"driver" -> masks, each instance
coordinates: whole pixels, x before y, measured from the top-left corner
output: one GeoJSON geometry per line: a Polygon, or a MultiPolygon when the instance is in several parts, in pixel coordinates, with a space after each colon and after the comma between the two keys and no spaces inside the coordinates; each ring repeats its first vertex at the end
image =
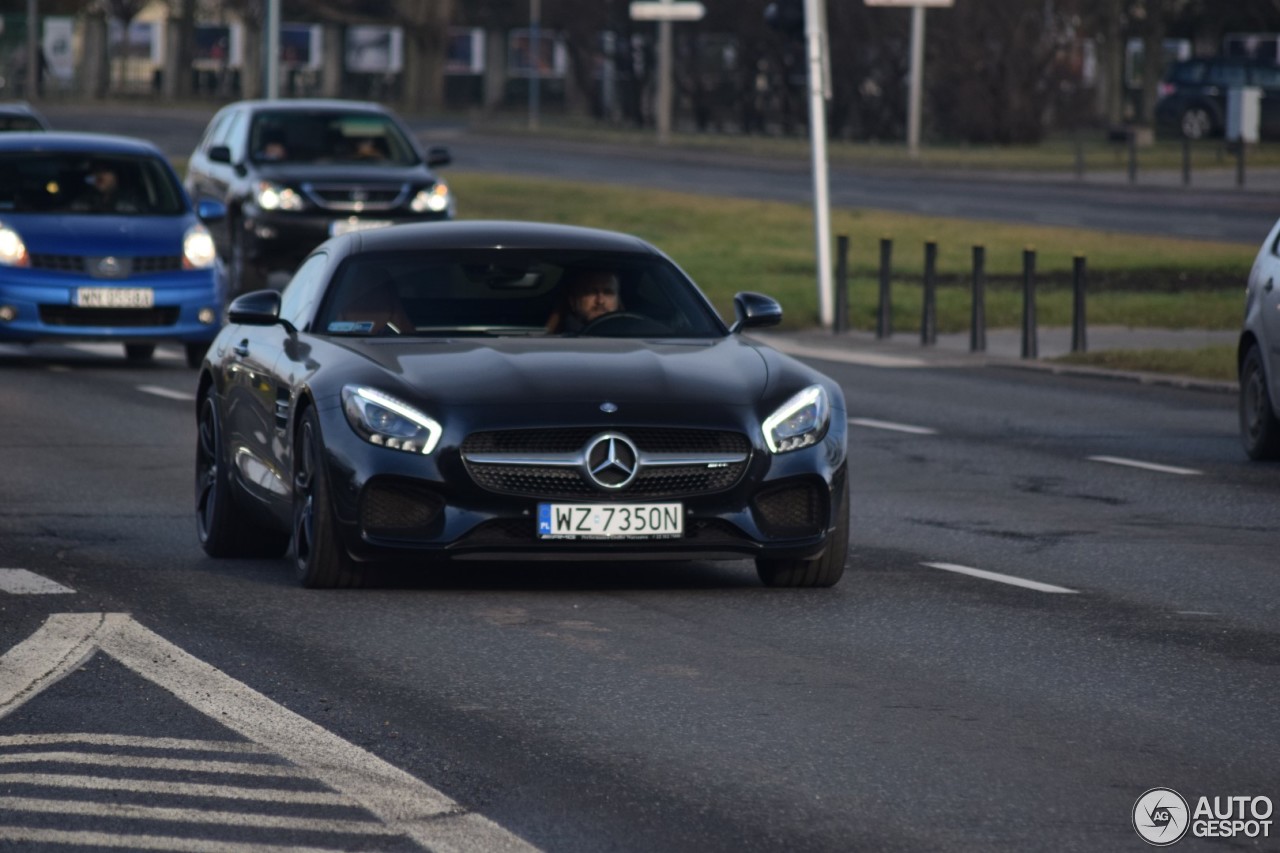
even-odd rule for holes
{"type": "Polygon", "coordinates": [[[619,295],[619,283],[617,275],[613,271],[602,269],[582,269],[566,273],[566,282],[562,289],[563,297],[562,304],[552,314],[546,326],[547,334],[577,333],[590,323],[606,315],[624,310],[619,295]]]}

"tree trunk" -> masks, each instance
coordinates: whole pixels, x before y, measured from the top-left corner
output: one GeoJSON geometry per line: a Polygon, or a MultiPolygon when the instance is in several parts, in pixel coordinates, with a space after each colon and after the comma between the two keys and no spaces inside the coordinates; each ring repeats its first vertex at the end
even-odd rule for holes
{"type": "Polygon", "coordinates": [[[1164,68],[1163,43],[1166,29],[1165,25],[1163,3],[1159,0],[1147,0],[1146,6],[1147,16],[1147,24],[1144,35],[1144,58],[1142,76],[1142,105],[1141,118],[1143,125],[1154,126],[1155,121],[1155,106],[1158,95],[1158,87],[1164,68]]]}
{"type": "Polygon", "coordinates": [[[442,109],[444,101],[444,68],[447,28],[427,24],[405,29],[406,47],[404,59],[402,95],[403,111],[407,114],[428,114],[437,113],[442,109]]]}

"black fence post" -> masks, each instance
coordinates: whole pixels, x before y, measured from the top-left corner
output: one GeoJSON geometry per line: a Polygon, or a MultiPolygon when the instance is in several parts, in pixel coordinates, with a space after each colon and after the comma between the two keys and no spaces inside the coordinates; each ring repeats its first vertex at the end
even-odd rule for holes
{"type": "Polygon", "coordinates": [[[1137,134],[1136,130],[1130,129],[1127,134],[1128,154],[1128,179],[1130,183],[1135,183],[1137,179],[1138,165],[1138,157],[1137,134]]]}
{"type": "Polygon", "coordinates": [[[1191,159],[1191,140],[1184,136],[1182,140],[1182,182],[1183,186],[1189,186],[1191,183],[1191,174],[1192,170],[1191,159]]]}
{"type": "Polygon", "coordinates": [[[1246,144],[1242,138],[1236,144],[1236,155],[1237,159],[1236,168],[1236,186],[1240,188],[1245,188],[1246,166],[1246,144]]]}
{"type": "Polygon", "coordinates": [[[1075,178],[1079,181],[1083,181],[1086,172],[1084,146],[1078,130],[1073,132],[1074,158],[1074,164],[1075,178]]]}
{"type": "Polygon", "coordinates": [[[924,246],[925,256],[924,281],[921,326],[921,345],[932,345],[936,343],[936,263],[937,243],[931,240],[926,242],[924,246]]]}
{"type": "Polygon", "coordinates": [[[835,316],[833,324],[833,334],[839,334],[849,329],[848,312],[849,303],[848,284],[848,264],[849,238],[845,235],[838,235],[837,240],[837,262],[835,274],[835,316]]]}
{"type": "Polygon", "coordinates": [[[987,347],[986,334],[985,299],[985,246],[975,245],[972,249],[972,286],[970,336],[970,352],[985,352],[987,347]]]}
{"type": "Polygon", "coordinates": [[[1036,254],[1033,248],[1029,247],[1023,251],[1023,305],[1021,357],[1025,359],[1038,359],[1037,327],[1035,295],[1035,264],[1036,254]]]}
{"type": "Polygon", "coordinates": [[[878,307],[876,335],[879,340],[892,336],[891,268],[893,240],[887,237],[880,240],[879,291],[879,303],[878,307]]]}
{"type": "Polygon", "coordinates": [[[1073,261],[1073,315],[1071,352],[1087,352],[1086,327],[1086,280],[1087,276],[1085,255],[1076,254],[1073,261]]]}

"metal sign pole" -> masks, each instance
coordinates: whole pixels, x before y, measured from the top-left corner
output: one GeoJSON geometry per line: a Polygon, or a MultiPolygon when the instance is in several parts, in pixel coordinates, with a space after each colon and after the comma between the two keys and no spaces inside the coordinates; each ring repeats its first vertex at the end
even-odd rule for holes
{"type": "Polygon", "coordinates": [[[529,66],[529,111],[528,124],[530,130],[537,130],[539,126],[540,98],[540,71],[539,67],[540,11],[541,4],[540,0],[530,0],[529,66]]]}
{"type": "Polygon", "coordinates": [[[909,105],[908,130],[908,155],[913,159],[919,157],[921,114],[925,13],[924,5],[913,5],[912,10],[909,105]]]}
{"type": "Polygon", "coordinates": [[[267,16],[264,36],[265,46],[265,97],[270,100],[279,98],[280,0],[268,0],[266,11],[267,16]]]}
{"type": "Polygon", "coordinates": [[[822,326],[831,328],[834,320],[829,190],[826,140],[826,94],[824,90],[825,73],[823,48],[825,41],[823,30],[822,0],[805,0],[805,25],[808,60],[809,116],[814,202],[819,320],[822,326]]]}

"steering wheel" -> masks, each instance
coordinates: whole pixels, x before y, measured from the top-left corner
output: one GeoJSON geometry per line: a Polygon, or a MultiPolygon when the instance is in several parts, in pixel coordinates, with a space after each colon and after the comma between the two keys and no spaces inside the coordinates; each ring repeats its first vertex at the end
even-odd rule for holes
{"type": "Polygon", "coordinates": [[[586,323],[578,333],[580,335],[629,336],[667,335],[671,333],[670,327],[665,324],[646,316],[637,313],[624,311],[605,314],[586,323]]]}

